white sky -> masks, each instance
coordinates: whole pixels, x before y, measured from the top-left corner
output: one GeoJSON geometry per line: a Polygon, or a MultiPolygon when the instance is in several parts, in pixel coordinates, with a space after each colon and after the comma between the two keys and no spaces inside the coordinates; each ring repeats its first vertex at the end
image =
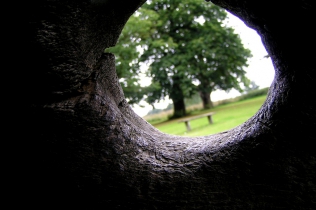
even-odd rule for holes
{"type": "MultiPolygon", "coordinates": [[[[261,41],[261,37],[257,33],[256,31],[248,27],[237,17],[229,13],[228,12],[228,17],[229,17],[227,25],[228,25],[235,29],[235,33],[239,34],[240,37],[245,47],[251,50],[253,57],[248,60],[249,65],[245,70],[247,71],[246,76],[252,81],[253,81],[262,88],[270,86],[274,77],[274,69],[270,58],[263,58],[268,54],[266,50],[261,41]]],[[[216,101],[234,97],[240,95],[238,91],[233,90],[228,93],[224,91],[214,91],[211,95],[212,101],[216,101]]],[[[142,117],[146,115],[152,108],[151,106],[143,101],[139,104],[144,106],[143,108],[138,105],[132,107],[137,114],[142,117]]],[[[155,104],[155,108],[159,109],[163,109],[167,107],[171,100],[165,100],[155,104]]],[[[143,85],[149,85],[150,79],[143,78],[143,85]]]]}

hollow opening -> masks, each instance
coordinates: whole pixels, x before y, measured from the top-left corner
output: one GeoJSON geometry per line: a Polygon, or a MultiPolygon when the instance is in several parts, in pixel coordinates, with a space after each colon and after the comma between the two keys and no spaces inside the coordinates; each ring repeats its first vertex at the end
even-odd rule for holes
{"type": "MultiPolygon", "coordinates": [[[[225,10],[220,8],[227,16],[219,22],[222,29],[231,30],[230,33],[237,36],[237,42],[239,41],[243,48],[252,52],[243,66],[236,64],[235,68],[243,72],[244,79],[234,71],[229,72],[230,76],[238,78],[234,83],[239,84],[225,84],[209,93],[205,100],[211,100],[214,107],[203,107],[203,96],[199,90],[189,87],[186,91],[191,93],[184,97],[185,115],[174,117],[176,110],[173,102],[170,98],[170,90],[160,90],[164,80],[174,80],[177,66],[173,62],[177,63],[181,58],[175,61],[170,55],[177,57],[173,45],[188,45],[181,38],[179,43],[174,41],[174,37],[170,36],[164,43],[161,38],[166,33],[151,35],[147,32],[154,29],[161,17],[152,16],[145,13],[141,6],[134,14],[126,24],[118,42],[113,52],[118,59],[116,64],[119,78],[126,97],[136,113],[164,133],[182,136],[202,136],[219,133],[233,128],[243,123],[255,114],[266,99],[268,89],[274,76],[274,70],[269,56],[265,49],[257,32],[247,27],[241,20],[225,10]],[[158,60],[162,60],[166,56],[170,57],[169,65],[157,68],[166,74],[159,77],[160,92],[164,92],[150,104],[145,101],[150,96],[154,95],[153,77],[149,77],[151,64],[158,60]],[[152,39],[151,43],[159,46],[151,49],[153,54],[147,56],[147,60],[140,62],[139,58],[148,48],[148,42],[141,47],[143,38],[152,39]],[[152,89],[144,97],[142,88],[152,89]],[[204,114],[207,112],[214,112],[211,116],[204,114]],[[204,115],[198,119],[195,115],[204,115]],[[185,121],[188,117],[193,120],[185,121]],[[241,81],[246,78],[247,82],[241,81]],[[143,19],[138,19],[141,15],[143,19]]],[[[185,11],[187,16],[193,15],[192,22],[202,25],[206,22],[203,12],[196,14],[190,11],[190,5],[186,4],[171,5],[165,2],[157,5],[152,10],[159,10],[185,11]]],[[[166,30],[171,30],[170,25],[175,25],[180,29],[174,29],[176,34],[180,37],[184,37],[193,32],[187,29],[187,34],[181,32],[186,23],[185,21],[177,23],[167,20],[164,26],[166,30]]],[[[197,86],[201,83],[195,75],[183,70],[184,76],[181,80],[189,79],[193,85],[197,86]]],[[[224,38],[219,43],[220,38],[210,36],[208,38],[215,38],[214,42],[221,44],[220,48],[228,47],[229,51],[235,51],[239,49],[230,48],[224,38]]],[[[191,58],[207,63],[216,53],[206,59],[195,53],[191,58]]],[[[225,81],[227,72],[223,71],[223,75],[218,75],[219,81],[225,81]]],[[[219,8],[209,2],[195,1],[199,4],[207,4],[219,8]]],[[[201,35],[193,38],[203,40],[206,36],[201,35]]],[[[169,89],[175,89],[176,87],[166,83],[169,89]]],[[[150,74],[156,77],[158,71],[150,74]]],[[[148,1],[150,5],[157,1],[148,1]]],[[[221,59],[222,63],[230,60],[221,59]]],[[[206,51],[202,46],[200,52],[206,51]]],[[[182,89],[186,85],[180,84],[182,89]]],[[[213,28],[210,32],[216,33],[213,28]]],[[[185,19],[180,16],[180,20],[185,19]]],[[[236,44],[231,41],[231,45],[236,44]]]]}
{"type": "MultiPolygon", "coordinates": [[[[77,18],[88,20],[88,27],[98,15],[84,4],[76,5],[75,1],[47,1],[48,6],[44,8],[54,11],[49,13],[41,9],[37,21],[48,26],[43,29],[44,36],[27,33],[35,38],[30,40],[41,44],[45,50],[26,54],[39,60],[35,55],[42,53],[51,55],[51,61],[73,61],[89,68],[90,72],[80,77],[83,70],[74,65],[74,77],[68,77],[69,65],[56,65],[66,78],[75,83],[83,81],[82,88],[75,85],[76,94],[43,106],[40,100],[27,100],[28,104],[14,111],[28,115],[17,118],[20,125],[16,130],[23,135],[13,139],[14,144],[18,138],[23,140],[22,147],[26,154],[16,166],[26,172],[19,179],[27,185],[22,185],[28,202],[53,203],[57,205],[86,206],[99,205],[116,209],[232,209],[236,208],[245,209],[313,209],[315,205],[315,154],[313,145],[315,138],[315,102],[312,97],[315,92],[315,74],[312,54],[308,49],[314,42],[311,31],[312,20],[307,21],[305,30],[293,30],[293,25],[298,27],[309,12],[299,8],[299,2],[292,4],[275,4],[264,1],[254,3],[250,0],[237,2],[241,5],[235,9],[249,15],[247,21],[257,25],[276,65],[276,76],[264,105],[255,116],[242,125],[229,131],[217,135],[189,138],[170,135],[159,132],[135,114],[125,102],[115,74],[114,56],[109,54],[101,55],[104,46],[99,41],[108,38],[103,44],[109,47],[119,30],[111,30],[123,26],[118,19],[128,15],[124,9],[138,1],[126,1],[116,9],[115,1],[105,1],[108,14],[117,16],[104,19],[105,10],[99,10],[102,21],[96,23],[113,24],[104,26],[105,31],[99,31],[101,24],[91,25],[94,30],[90,31],[77,18]],[[67,37],[57,26],[67,30],[67,34],[72,41],[77,41],[78,33],[69,33],[80,29],[85,37],[102,37],[98,39],[81,39],[82,49],[75,51],[68,50],[63,38],[67,37]],[[66,52],[75,52],[76,55],[62,54],[66,59],[60,59],[61,53],[67,48],[66,52]],[[49,16],[55,16],[51,22],[41,21],[49,16]],[[292,48],[298,47],[305,50],[296,51],[292,48]],[[293,40],[289,45],[285,37],[293,40]],[[262,25],[255,20],[265,20],[262,25]],[[69,7],[76,13],[68,13],[69,7]],[[100,36],[108,30],[108,35],[100,36]],[[101,62],[94,63],[99,57],[101,62]],[[77,52],[82,52],[82,58],[77,52]]],[[[38,80],[46,82],[45,78],[51,76],[49,69],[34,65],[29,65],[19,70],[30,72],[33,77],[38,72],[46,70],[48,74],[40,74],[32,80],[25,80],[29,83],[24,90],[38,80]]],[[[30,91],[23,91],[34,98],[42,98],[43,94],[30,91]]],[[[226,1],[227,6],[238,1],[226,1]]]]}

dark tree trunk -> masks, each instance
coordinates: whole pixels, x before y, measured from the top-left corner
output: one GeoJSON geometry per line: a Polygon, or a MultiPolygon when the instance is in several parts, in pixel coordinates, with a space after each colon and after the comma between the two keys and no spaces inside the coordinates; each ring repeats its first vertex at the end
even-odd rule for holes
{"type": "Polygon", "coordinates": [[[186,115],[186,110],[185,106],[184,99],[172,99],[174,107],[174,111],[172,119],[173,118],[177,118],[182,117],[186,115]]]}
{"type": "MultiPolygon", "coordinates": [[[[173,209],[177,210],[196,209],[228,210],[235,209],[316,209],[316,154],[315,150],[316,104],[314,99],[316,76],[314,57],[315,35],[313,28],[316,10],[314,0],[293,0],[276,3],[270,0],[211,0],[216,4],[223,6],[257,31],[266,47],[275,67],[276,73],[265,102],[254,116],[238,127],[215,135],[191,138],[170,135],[162,133],[134,113],[126,101],[116,75],[114,55],[103,53],[104,49],[115,45],[123,27],[129,17],[145,1],[106,0],[90,1],[82,0],[72,1],[56,0],[29,1],[24,9],[29,14],[20,21],[28,24],[22,38],[27,39],[27,53],[16,53],[17,64],[23,63],[23,68],[11,67],[17,77],[23,76],[25,82],[13,95],[20,99],[23,92],[27,96],[18,102],[19,108],[12,111],[20,116],[12,115],[14,132],[2,141],[11,141],[22,148],[24,152],[16,163],[10,163],[17,170],[14,182],[21,181],[25,184],[11,189],[21,194],[20,198],[14,194],[15,202],[21,202],[24,207],[47,206],[94,209],[173,209]],[[19,62],[21,57],[27,58],[26,62],[19,62]]],[[[9,85],[19,85],[14,76],[9,85]]]]}
{"type": "Polygon", "coordinates": [[[200,92],[200,96],[203,104],[203,108],[205,109],[209,109],[214,107],[213,104],[212,100],[211,102],[211,96],[210,98],[211,93],[209,92],[200,91],[199,94],[200,92]]]}
{"type": "Polygon", "coordinates": [[[176,75],[173,79],[174,83],[173,82],[172,90],[170,96],[170,97],[173,102],[174,108],[174,112],[172,118],[177,118],[182,117],[186,115],[186,110],[185,105],[183,92],[179,84],[178,82],[177,84],[178,79],[177,81],[176,75]]]}

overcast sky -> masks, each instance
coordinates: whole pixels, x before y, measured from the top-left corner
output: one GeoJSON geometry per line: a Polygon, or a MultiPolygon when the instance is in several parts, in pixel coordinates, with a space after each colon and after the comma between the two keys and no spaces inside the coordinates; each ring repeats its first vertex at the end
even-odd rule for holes
{"type": "MultiPolygon", "coordinates": [[[[251,29],[244,24],[240,19],[229,13],[228,14],[229,19],[227,24],[235,29],[235,33],[239,34],[240,37],[245,47],[251,50],[253,57],[248,60],[249,65],[245,70],[247,71],[246,75],[249,79],[253,81],[262,88],[270,86],[274,77],[274,70],[271,59],[263,57],[268,54],[265,49],[261,41],[261,37],[257,33],[255,30],[251,29]]],[[[216,91],[211,94],[212,101],[216,101],[233,97],[240,95],[237,91],[233,90],[228,93],[224,91],[216,91]]],[[[141,102],[140,104],[146,107],[142,108],[136,104],[132,109],[140,116],[144,116],[153,108],[145,102],[141,102]]],[[[155,104],[155,108],[159,109],[163,109],[172,101],[166,100],[159,103],[155,104]]],[[[143,83],[147,86],[151,80],[144,78],[143,83]]]]}

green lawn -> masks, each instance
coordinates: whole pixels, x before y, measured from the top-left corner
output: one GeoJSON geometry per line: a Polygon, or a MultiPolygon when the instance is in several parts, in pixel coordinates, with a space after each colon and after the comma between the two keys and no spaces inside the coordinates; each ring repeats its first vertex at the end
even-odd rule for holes
{"type": "Polygon", "coordinates": [[[200,114],[208,112],[216,112],[212,117],[213,121],[213,125],[208,123],[207,117],[197,119],[190,121],[191,131],[187,132],[184,122],[180,123],[176,122],[180,119],[172,120],[152,125],[161,131],[165,133],[182,136],[203,136],[218,133],[227,130],[231,129],[243,123],[255,114],[259,109],[262,105],[267,96],[260,96],[258,97],[241,101],[219,106],[212,109],[200,111],[196,111],[190,115],[200,114]]]}

